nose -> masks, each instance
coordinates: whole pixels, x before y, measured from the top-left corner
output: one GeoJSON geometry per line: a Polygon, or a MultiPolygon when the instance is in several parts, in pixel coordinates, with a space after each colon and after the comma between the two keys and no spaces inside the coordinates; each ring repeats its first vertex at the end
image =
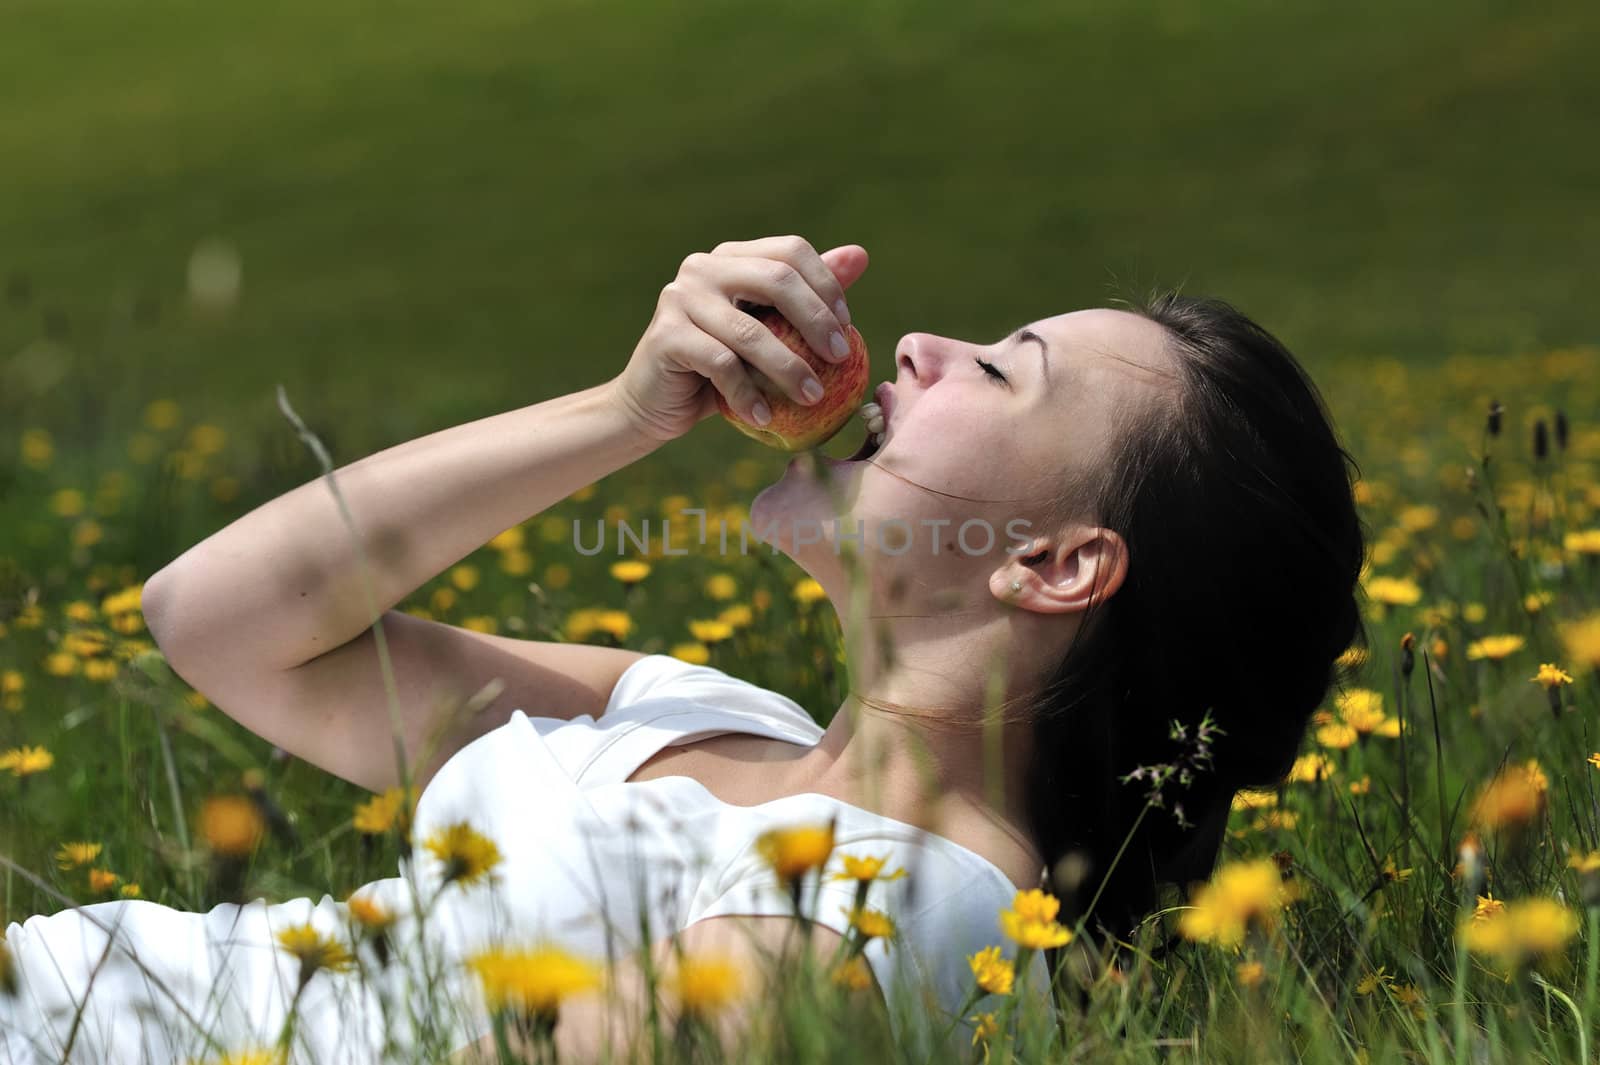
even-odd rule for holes
{"type": "Polygon", "coordinates": [[[940,377],[949,362],[957,353],[963,342],[924,333],[913,333],[905,336],[897,346],[896,364],[898,372],[909,376],[925,389],[940,377]]]}

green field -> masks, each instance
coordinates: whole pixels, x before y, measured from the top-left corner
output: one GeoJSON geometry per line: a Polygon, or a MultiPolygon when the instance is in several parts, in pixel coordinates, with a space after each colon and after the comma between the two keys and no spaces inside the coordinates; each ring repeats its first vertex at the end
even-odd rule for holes
{"type": "MultiPolygon", "coordinates": [[[[1591,4],[946,3],[648,4],[607,2],[216,5],[0,0],[0,523],[0,750],[45,746],[54,765],[27,777],[0,770],[0,853],[44,880],[4,871],[0,924],[99,897],[53,859],[62,841],[102,842],[101,864],[157,902],[201,910],[224,898],[197,838],[200,803],[260,769],[300,840],[267,840],[248,865],[247,890],[273,898],[335,894],[393,872],[397,839],[361,846],[350,812],[367,794],[253,738],[147,657],[98,676],[86,663],[135,657],[147,633],[102,605],[213,531],[319,471],[274,400],[278,384],[339,465],[421,434],[597,384],[622,369],[683,257],[726,241],[797,232],[819,249],[857,242],[873,257],[849,304],[883,380],[899,337],[919,330],[988,343],[1023,322],[1167,286],[1229,299],[1283,339],[1312,373],[1362,470],[1362,513],[1375,532],[1371,574],[1417,582],[1419,601],[1372,607],[1373,647],[1360,681],[1412,730],[1405,748],[1380,733],[1347,746],[1306,740],[1336,768],[1328,780],[1292,782],[1274,803],[1287,819],[1240,807],[1226,858],[1286,852],[1313,893],[1294,908],[1287,942],[1252,938],[1268,975],[1246,981],[1232,956],[1206,945],[1097,994],[1064,1060],[1352,1060],[1574,1060],[1600,1036],[1600,907],[1583,911],[1572,858],[1600,846],[1594,775],[1600,669],[1569,625],[1600,608],[1596,540],[1567,540],[1600,522],[1600,324],[1595,298],[1599,7],[1591,4]],[[1452,870],[1474,796],[1502,764],[1532,759],[1549,775],[1532,848],[1491,847],[1487,891],[1507,899],[1558,894],[1584,922],[1583,933],[1505,982],[1453,947],[1452,926],[1474,895],[1452,870]],[[236,303],[207,309],[190,288],[191,255],[207,244],[231,249],[242,269],[236,303]],[[1560,716],[1529,680],[1545,661],[1573,672],[1560,716]],[[1533,464],[1532,430],[1563,411],[1570,445],[1533,464]],[[1503,401],[1506,428],[1483,467],[1485,411],[1503,401]],[[1506,658],[1466,656],[1477,640],[1522,634],[1506,658]],[[1407,631],[1429,658],[1403,679],[1397,646],[1407,631]],[[1358,988],[1380,968],[1413,992],[1358,988]],[[128,654],[72,642],[91,628],[128,654]]],[[[786,461],[715,420],[525,526],[531,570],[488,547],[416,591],[405,606],[519,635],[560,639],[583,607],[627,611],[626,647],[665,652],[691,639],[684,620],[762,601],[711,661],[828,715],[839,703],[831,618],[797,606],[787,560],[661,560],[633,593],[570,548],[566,519],[615,507],[655,516],[670,493],[737,508],[786,461]],[[738,581],[731,601],[703,591],[719,571],[738,581]]]]}

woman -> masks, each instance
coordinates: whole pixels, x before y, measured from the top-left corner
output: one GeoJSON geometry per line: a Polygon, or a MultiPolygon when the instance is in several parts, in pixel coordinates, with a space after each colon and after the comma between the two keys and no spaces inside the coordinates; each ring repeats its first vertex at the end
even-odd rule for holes
{"type": "MultiPolygon", "coordinates": [[[[412,861],[363,896],[398,911],[425,905],[451,929],[434,952],[460,959],[498,934],[551,934],[608,957],[643,915],[656,931],[624,945],[782,943],[792,921],[754,842],[770,828],[834,820],[836,850],[906,868],[909,876],[868,882],[869,902],[897,920],[902,936],[866,944],[877,995],[903,1005],[920,976],[947,1031],[973,982],[966,958],[1003,937],[996,917],[1019,890],[1043,885],[1105,932],[1125,936],[1155,905],[1158,885],[1204,878],[1215,860],[1233,791],[1281,778],[1360,623],[1355,591],[1364,548],[1345,461],[1315,388],[1281,344],[1226,304],[1169,295],[1135,310],[1089,309],[1042,319],[993,344],[909,333],[895,348],[896,380],[878,390],[882,445],[847,460],[796,461],[751,503],[751,524],[821,584],[844,624],[851,690],[825,730],[789,699],[714,670],[628,650],[504,638],[415,618],[393,605],[495,535],[678,437],[715,412],[717,391],[746,419],[763,422],[752,366],[804,404],[810,369],[739,305],[776,306],[821,354],[850,322],[844,294],[868,265],[854,244],[821,253],[793,236],[723,244],[685,259],[626,367],[605,384],[398,444],[337,471],[358,541],[322,479],[284,494],[191,548],[145,584],[145,620],[174,669],[231,716],[291,753],[375,791],[399,784],[401,757],[416,768],[415,839],[464,820],[501,846],[496,886],[452,884],[449,864],[412,861]],[[641,839],[674,907],[612,890],[636,864],[624,835],[641,839]],[[1164,763],[1197,769],[1186,788],[1170,781],[1155,811],[1133,771],[1164,763]],[[392,721],[371,617],[377,604],[399,718],[392,721]],[[604,935],[583,920],[598,905],[613,917],[604,935]],[[470,718],[457,720],[444,708],[476,693],[470,718]]],[[[24,979],[42,995],[72,1000],[73,979],[39,960],[50,944],[97,958],[106,936],[77,912],[140,935],[144,959],[204,958],[167,976],[241,990],[230,1038],[271,1035],[293,1003],[307,1060],[371,1060],[395,1031],[333,979],[313,978],[296,1001],[293,964],[270,949],[275,929],[302,920],[335,931],[342,906],[328,898],[185,914],[146,903],[102,903],[7,930],[24,979]],[[239,962],[208,952],[217,936],[266,948],[239,962]]],[[[815,914],[825,948],[847,935],[854,883],[824,880],[815,914]]],[[[594,1044],[616,1024],[601,1007],[572,1004],[557,1029],[568,1051],[594,1044]]],[[[467,1009],[453,1039],[485,1039],[483,1012],[467,1009]]],[[[133,995],[130,980],[101,995],[109,1014],[133,995]]],[[[1028,986],[1045,986],[1043,955],[1033,954],[1028,986]]],[[[897,1013],[898,1036],[925,1036],[897,1013]]]]}

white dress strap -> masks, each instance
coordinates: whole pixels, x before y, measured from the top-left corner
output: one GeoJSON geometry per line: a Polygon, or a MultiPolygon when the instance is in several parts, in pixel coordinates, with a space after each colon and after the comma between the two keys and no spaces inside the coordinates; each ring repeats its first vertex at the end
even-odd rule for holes
{"type": "Polygon", "coordinates": [[[667,655],[655,654],[642,657],[622,673],[598,721],[586,714],[570,720],[530,718],[577,785],[588,787],[625,781],[638,767],[663,748],[722,733],[750,733],[810,747],[820,740],[824,730],[799,704],[781,694],[707,666],[691,664],[667,655]]]}

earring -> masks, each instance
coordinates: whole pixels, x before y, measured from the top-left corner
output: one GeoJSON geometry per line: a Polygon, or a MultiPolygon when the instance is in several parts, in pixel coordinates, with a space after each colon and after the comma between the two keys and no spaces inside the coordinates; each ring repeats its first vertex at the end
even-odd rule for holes
{"type": "Polygon", "coordinates": [[[1021,585],[1020,580],[1015,579],[1011,582],[1010,591],[1014,593],[1020,592],[1022,586],[1021,585]]]}

